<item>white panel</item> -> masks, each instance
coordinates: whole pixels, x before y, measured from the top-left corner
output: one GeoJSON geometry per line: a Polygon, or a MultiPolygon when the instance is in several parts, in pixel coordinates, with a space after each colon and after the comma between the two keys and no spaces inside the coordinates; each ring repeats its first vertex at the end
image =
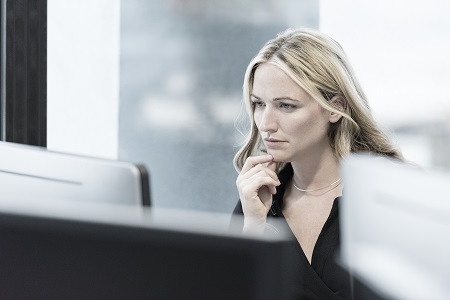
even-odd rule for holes
{"type": "Polygon", "coordinates": [[[120,0],[48,0],[48,133],[47,147],[52,150],[116,159],[118,155],[118,118],[119,96],[119,64],[120,28],[120,0]]]}
{"type": "Polygon", "coordinates": [[[413,300],[430,299],[447,299],[450,292],[450,262],[449,258],[450,246],[448,235],[450,228],[450,202],[448,201],[450,174],[441,172],[429,171],[410,165],[396,163],[380,157],[376,158],[362,155],[352,155],[344,161],[342,170],[345,183],[344,195],[340,203],[341,223],[341,253],[344,264],[367,285],[378,292],[386,295],[386,299],[409,299],[413,300]]]}

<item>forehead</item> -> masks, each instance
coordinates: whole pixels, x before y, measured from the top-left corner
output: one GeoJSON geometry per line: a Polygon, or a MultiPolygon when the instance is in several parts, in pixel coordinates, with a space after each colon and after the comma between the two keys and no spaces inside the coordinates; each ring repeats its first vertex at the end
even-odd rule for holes
{"type": "Polygon", "coordinates": [[[259,97],[281,97],[286,96],[297,98],[301,98],[309,95],[281,69],[273,64],[267,63],[263,63],[256,68],[254,75],[253,86],[252,90],[253,94],[259,97]]]}

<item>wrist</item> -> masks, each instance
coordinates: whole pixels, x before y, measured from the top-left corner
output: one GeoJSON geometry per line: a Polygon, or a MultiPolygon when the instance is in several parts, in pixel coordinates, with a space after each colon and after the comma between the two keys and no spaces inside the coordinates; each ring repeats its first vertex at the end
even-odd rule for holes
{"type": "Polygon", "coordinates": [[[256,219],[254,218],[244,217],[244,221],[243,232],[248,233],[262,234],[264,231],[266,223],[266,218],[262,218],[256,219]]]}

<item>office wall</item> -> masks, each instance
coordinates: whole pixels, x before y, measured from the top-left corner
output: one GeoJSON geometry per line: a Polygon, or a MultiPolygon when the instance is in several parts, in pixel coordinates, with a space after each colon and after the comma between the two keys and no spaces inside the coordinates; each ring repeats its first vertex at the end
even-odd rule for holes
{"type": "Polygon", "coordinates": [[[120,0],[48,0],[48,98],[48,135],[47,148],[54,150],[100,157],[113,158],[118,158],[118,120],[119,98],[119,56],[120,34],[120,0]]]}

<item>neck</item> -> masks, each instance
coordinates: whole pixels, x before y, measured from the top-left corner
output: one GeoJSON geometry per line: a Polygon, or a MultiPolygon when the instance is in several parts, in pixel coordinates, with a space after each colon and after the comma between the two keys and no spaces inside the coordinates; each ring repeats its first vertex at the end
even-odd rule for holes
{"type": "Polygon", "coordinates": [[[300,161],[295,161],[291,162],[294,174],[293,175],[293,184],[298,187],[305,190],[312,190],[324,187],[329,185],[336,182],[335,186],[341,183],[336,181],[341,177],[339,171],[340,167],[338,158],[336,158],[330,148],[330,151],[325,151],[323,154],[306,157],[300,161]]]}

